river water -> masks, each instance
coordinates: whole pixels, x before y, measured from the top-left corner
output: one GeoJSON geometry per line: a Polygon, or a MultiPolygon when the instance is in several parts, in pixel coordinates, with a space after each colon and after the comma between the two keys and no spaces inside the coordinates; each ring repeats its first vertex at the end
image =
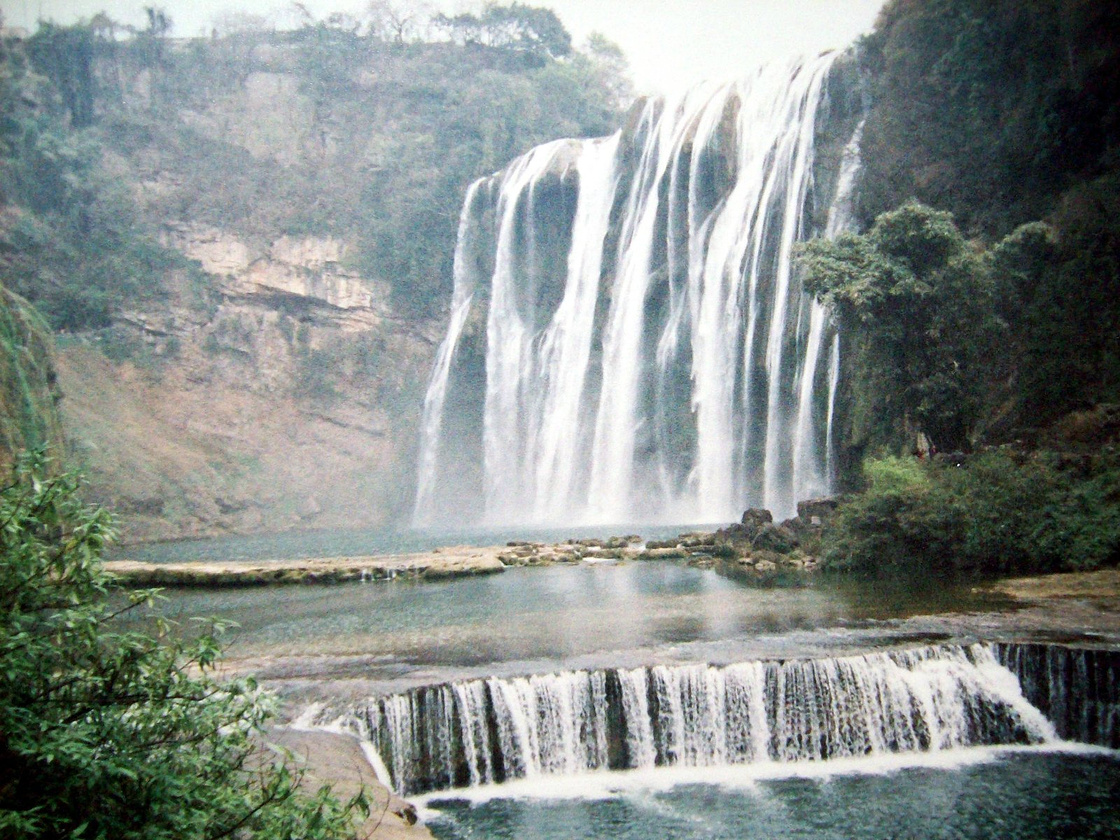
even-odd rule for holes
{"type": "MultiPolygon", "coordinates": [[[[381,694],[422,684],[470,677],[544,672],[558,669],[634,666],[659,663],[703,661],[722,664],[748,659],[820,656],[899,642],[913,632],[899,623],[913,615],[990,610],[1006,602],[967,586],[912,587],[828,583],[761,587],[676,561],[587,563],[539,568],[512,568],[502,574],[426,583],[401,581],[301,587],[173,591],[160,611],[174,620],[207,615],[237,624],[228,634],[229,658],[282,664],[273,676],[361,679],[361,690],[381,694]]],[[[938,630],[928,630],[922,640],[938,639],[938,630]]]]}
{"type": "MultiPolygon", "coordinates": [[[[170,592],[160,611],[174,619],[205,614],[238,623],[230,632],[228,658],[298,699],[340,702],[466,678],[657,664],[815,658],[947,640],[993,638],[1001,631],[989,618],[1010,605],[995,595],[969,585],[903,586],[827,582],[763,587],[674,560],[512,569],[498,575],[425,583],[402,581],[341,585],[170,592]]],[[[1014,749],[972,748],[889,758],[873,757],[819,762],[596,773],[429,794],[420,801],[435,836],[450,840],[638,838],[1027,838],[1120,836],[1120,759],[1115,752],[1050,745],[1014,749]]]]}
{"type": "Polygon", "coordinates": [[[888,763],[865,760],[829,768],[820,765],[775,775],[749,768],[698,773],[654,773],[642,780],[612,773],[613,780],[584,779],[569,783],[539,782],[513,796],[457,798],[445,794],[429,796],[425,816],[435,836],[449,840],[715,840],[889,840],[995,840],[1054,840],[1058,838],[1114,838],[1120,835],[1120,763],[1115,756],[1094,751],[1001,750],[973,747],[932,762],[888,763]]]}

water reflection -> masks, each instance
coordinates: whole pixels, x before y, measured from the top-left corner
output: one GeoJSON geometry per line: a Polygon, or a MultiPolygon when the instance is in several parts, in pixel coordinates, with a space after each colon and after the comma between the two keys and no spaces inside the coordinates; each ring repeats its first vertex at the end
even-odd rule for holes
{"type": "MultiPolygon", "coordinates": [[[[173,591],[162,611],[172,619],[204,614],[238,622],[230,637],[230,657],[360,657],[370,669],[401,674],[411,669],[465,669],[484,666],[494,673],[507,664],[533,662],[535,668],[625,662],[627,652],[634,652],[635,664],[648,663],[651,649],[661,658],[685,657],[687,645],[746,645],[759,637],[845,627],[916,614],[978,608],[983,596],[965,589],[918,592],[825,582],[789,588],[762,588],[677,562],[626,562],[509,570],[501,575],[428,583],[397,582],[212,591],[173,591]]],[[[694,654],[711,660],[724,655],[715,647],[694,654]]]]}

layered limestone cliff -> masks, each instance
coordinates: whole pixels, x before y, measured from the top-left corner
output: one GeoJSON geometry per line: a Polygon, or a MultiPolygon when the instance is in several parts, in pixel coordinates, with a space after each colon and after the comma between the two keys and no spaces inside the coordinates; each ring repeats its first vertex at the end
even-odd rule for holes
{"type": "Polygon", "coordinates": [[[166,295],[124,307],[109,337],[66,340],[58,361],[63,413],[76,461],[86,473],[91,497],[118,512],[124,541],[305,528],[381,526],[393,519],[409,490],[415,425],[434,342],[421,323],[394,318],[386,287],[345,268],[346,242],[324,237],[280,237],[263,247],[227,231],[192,223],[166,225],[165,242],[196,262],[202,272],[178,272],[165,277],[166,295]],[[127,347],[126,360],[111,359],[118,344],[127,347]]]}

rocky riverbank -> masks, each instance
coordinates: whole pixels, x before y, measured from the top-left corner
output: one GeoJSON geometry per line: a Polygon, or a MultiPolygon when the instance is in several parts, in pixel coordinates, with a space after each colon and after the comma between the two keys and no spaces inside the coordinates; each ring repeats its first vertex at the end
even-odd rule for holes
{"type": "Polygon", "coordinates": [[[431,840],[432,836],[426,826],[418,822],[416,809],[379,782],[357,739],[351,736],[322,730],[310,731],[286,727],[275,727],[267,732],[265,740],[269,748],[289,751],[296,768],[303,773],[301,785],[312,794],[322,785],[330,785],[335,795],[345,801],[364,788],[370,807],[370,817],[360,826],[356,836],[378,840],[431,840]]]}
{"type": "Polygon", "coordinates": [[[573,539],[560,543],[511,541],[504,546],[455,546],[408,554],[249,561],[238,560],[161,563],[112,559],[104,564],[124,586],[227,587],[284,584],[318,584],[356,581],[429,580],[497,573],[511,567],[620,561],[685,560],[696,566],[717,568],[722,572],[761,580],[813,572],[817,567],[822,525],[835,507],[835,501],[827,499],[799,503],[799,516],[776,525],[767,510],[752,509],[745,512],[741,521],[713,532],[693,531],[665,540],[647,541],[637,534],[599,539],[573,539]]]}

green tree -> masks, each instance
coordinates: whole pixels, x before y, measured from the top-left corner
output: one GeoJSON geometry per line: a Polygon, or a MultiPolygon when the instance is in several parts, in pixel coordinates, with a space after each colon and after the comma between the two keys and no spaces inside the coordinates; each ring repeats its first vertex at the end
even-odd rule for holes
{"type": "Polygon", "coordinates": [[[453,16],[439,15],[433,21],[437,28],[443,30],[454,41],[464,44],[481,44],[492,48],[520,53],[534,66],[542,66],[549,61],[565,57],[572,53],[571,37],[555,12],[547,8],[530,6],[515,2],[509,5],[488,3],[480,14],[463,13],[453,16]]]}
{"type": "MultiPolygon", "coordinates": [[[[173,267],[184,268],[189,263],[178,254],[159,245],[138,214],[135,202],[125,182],[106,171],[103,144],[98,126],[74,129],[80,114],[92,114],[92,99],[87,105],[56,107],[56,101],[66,101],[66,75],[52,83],[49,77],[53,65],[48,62],[42,75],[34,69],[73,40],[85,45],[90,28],[81,26],[63,29],[47,25],[41,30],[42,40],[25,45],[6,40],[0,44],[0,93],[3,97],[0,124],[0,198],[5,206],[0,216],[0,277],[5,285],[35,305],[55,329],[70,330],[108,327],[115,311],[129,299],[158,292],[156,275],[173,267]]],[[[61,59],[57,68],[70,66],[61,59]]]]}
{"type": "Polygon", "coordinates": [[[93,67],[96,51],[96,40],[93,28],[85,23],[64,27],[47,22],[42,24],[35,34],[28,42],[28,49],[34,66],[51,80],[60,94],[70,118],[70,126],[75,129],[86,128],[94,123],[97,83],[93,67]]]}
{"type": "Polygon", "coordinates": [[[1003,331],[996,309],[990,277],[984,257],[963,238],[949,214],[911,203],[879,217],[867,235],[846,234],[833,241],[815,240],[807,244],[802,255],[806,288],[836,312],[855,347],[854,366],[858,372],[854,400],[882,426],[871,436],[900,445],[919,430],[940,450],[968,450],[981,415],[992,376],[996,344],[1003,331]]]}
{"type": "Polygon", "coordinates": [[[1071,183],[1116,167],[1115,151],[1120,134],[1115,105],[1120,99],[1120,19],[1114,2],[1091,0],[892,0],[884,6],[873,33],[862,41],[860,54],[867,76],[872,104],[863,136],[864,173],[859,206],[866,221],[912,197],[953,213],[966,231],[1003,237],[1019,224],[1048,215],[1071,183]]]}
{"type": "Polygon", "coordinates": [[[994,449],[957,461],[920,461],[911,457],[870,458],[864,465],[866,490],[844,498],[824,534],[823,553],[826,569],[860,574],[903,573],[941,581],[955,575],[1001,575],[1093,569],[1120,561],[1120,466],[1115,449],[1091,456],[1075,470],[1045,452],[1029,456],[994,449]]]}
{"type": "Polygon", "coordinates": [[[1021,226],[992,249],[993,277],[999,285],[1001,304],[1011,329],[1012,347],[1017,360],[1015,388],[1019,422],[1032,427],[1050,421],[1069,411],[1120,398],[1120,176],[1108,176],[1070,190],[1051,223],[1036,222],[1021,226]]]}
{"type": "Polygon", "coordinates": [[[274,763],[259,747],[262,726],[271,714],[271,702],[251,680],[219,681],[214,674],[220,650],[212,627],[185,641],[169,635],[167,622],[157,622],[157,633],[119,629],[119,617],[153,598],[152,591],[114,597],[111,577],[102,568],[99,555],[114,531],[106,512],[82,506],[73,475],[45,478],[39,462],[24,461],[0,496],[0,836],[20,840],[36,838],[118,838],[122,840],[202,840],[206,838],[353,838],[355,817],[368,809],[362,795],[344,807],[324,788],[312,795],[298,789],[299,777],[281,760],[274,763]]]}

